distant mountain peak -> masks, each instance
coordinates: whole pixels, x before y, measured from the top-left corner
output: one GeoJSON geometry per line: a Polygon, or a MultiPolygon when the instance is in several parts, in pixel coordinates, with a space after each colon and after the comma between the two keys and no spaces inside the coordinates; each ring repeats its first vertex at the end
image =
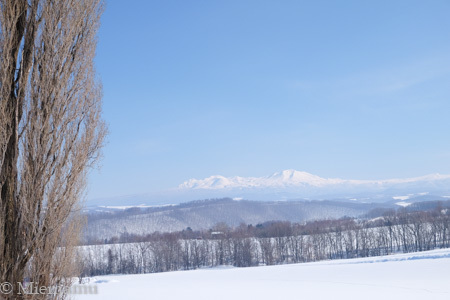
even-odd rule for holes
{"type": "Polygon", "coordinates": [[[297,171],[293,169],[287,169],[289,170],[284,170],[280,172],[277,172],[268,177],[269,178],[280,178],[280,177],[285,180],[296,179],[306,179],[312,177],[319,177],[309,173],[300,171],[297,171]]]}
{"type": "Polygon", "coordinates": [[[318,185],[322,185],[331,179],[320,178],[322,177],[311,174],[307,172],[297,171],[292,169],[288,169],[280,172],[277,172],[267,177],[267,181],[272,181],[277,182],[280,184],[296,185],[301,184],[318,185]]]}

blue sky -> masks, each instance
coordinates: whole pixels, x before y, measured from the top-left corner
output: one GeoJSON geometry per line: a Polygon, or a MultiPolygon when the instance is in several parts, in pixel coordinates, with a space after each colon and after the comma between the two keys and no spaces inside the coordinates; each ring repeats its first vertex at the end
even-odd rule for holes
{"type": "Polygon", "coordinates": [[[109,0],[107,4],[99,34],[96,64],[104,89],[104,116],[110,131],[101,170],[91,172],[88,198],[95,198],[144,193],[171,188],[190,178],[202,178],[217,174],[228,176],[263,176],[285,169],[305,171],[324,177],[337,177],[349,179],[377,179],[418,176],[433,173],[450,173],[450,1],[264,1],[260,0],[194,1],[125,1],[109,0]]]}

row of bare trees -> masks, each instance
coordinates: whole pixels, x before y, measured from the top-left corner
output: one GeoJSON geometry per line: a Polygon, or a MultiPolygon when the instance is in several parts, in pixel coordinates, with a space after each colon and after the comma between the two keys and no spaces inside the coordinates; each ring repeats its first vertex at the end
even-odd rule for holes
{"type": "Polygon", "coordinates": [[[111,244],[83,246],[84,276],[117,273],[146,273],[193,269],[223,265],[230,265],[241,267],[308,262],[331,259],[342,259],[385,255],[401,252],[413,252],[450,247],[450,211],[437,209],[430,212],[413,212],[401,211],[389,213],[382,217],[372,220],[341,219],[316,221],[303,224],[284,222],[269,222],[255,226],[243,224],[235,228],[231,228],[222,223],[207,231],[193,231],[189,229],[174,233],[156,233],[144,236],[125,235],[120,238],[110,240],[111,244]]]}

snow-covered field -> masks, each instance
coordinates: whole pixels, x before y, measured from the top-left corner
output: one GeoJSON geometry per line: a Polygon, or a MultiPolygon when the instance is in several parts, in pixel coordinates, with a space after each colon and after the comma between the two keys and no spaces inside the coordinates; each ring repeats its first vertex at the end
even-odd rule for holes
{"type": "Polygon", "coordinates": [[[397,300],[404,299],[450,299],[450,249],[359,259],[326,261],[312,263],[246,268],[223,267],[219,268],[140,275],[120,275],[100,276],[91,279],[91,284],[96,284],[98,288],[98,295],[78,295],[73,298],[77,300],[98,299],[114,300],[119,299],[181,299],[185,300],[216,299],[246,299],[268,300],[279,299],[366,299],[393,299],[397,300]]]}

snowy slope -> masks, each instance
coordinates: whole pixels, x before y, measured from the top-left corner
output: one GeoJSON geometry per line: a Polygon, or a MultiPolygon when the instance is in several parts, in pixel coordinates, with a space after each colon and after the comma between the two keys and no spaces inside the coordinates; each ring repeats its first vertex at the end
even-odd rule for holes
{"type": "Polygon", "coordinates": [[[255,299],[262,300],[285,299],[375,299],[409,299],[450,299],[450,249],[413,253],[361,259],[342,260],[279,266],[244,268],[221,268],[138,275],[103,276],[92,279],[92,283],[98,286],[99,295],[79,295],[74,298],[78,300],[99,299],[174,299],[197,300],[207,299],[246,300],[255,299]]]}

